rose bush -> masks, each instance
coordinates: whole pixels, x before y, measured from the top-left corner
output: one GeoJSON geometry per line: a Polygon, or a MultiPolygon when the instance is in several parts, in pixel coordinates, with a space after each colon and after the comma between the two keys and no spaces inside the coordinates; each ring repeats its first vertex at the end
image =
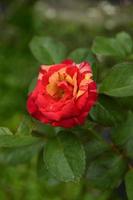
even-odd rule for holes
{"type": "Polygon", "coordinates": [[[39,120],[44,123],[49,123],[54,126],[61,126],[67,128],[77,125],[83,124],[87,116],[89,111],[96,101],[97,97],[97,93],[96,84],[93,80],[92,75],[91,65],[87,62],[83,62],[78,64],[71,60],[67,60],[62,63],[48,66],[42,65],[40,68],[37,84],[35,88],[29,95],[27,103],[27,108],[30,114],[35,118],[39,120]]]}
{"type": "MultiPolygon", "coordinates": [[[[29,89],[30,90],[27,102],[27,109],[31,115],[26,116],[21,122],[16,132],[12,133],[8,128],[0,127],[0,163],[2,163],[2,169],[5,164],[15,165],[32,161],[32,157],[38,156],[33,161],[36,166],[38,178],[42,181],[50,181],[54,179],[65,182],[71,181],[74,182],[81,180],[81,189],[77,188],[82,191],[81,196],[78,192],[78,199],[101,199],[105,200],[114,199],[122,199],[118,193],[126,194],[124,199],[133,200],[132,188],[133,182],[133,120],[133,42],[131,36],[124,32],[120,32],[114,38],[97,37],[94,41],[90,51],[86,48],[81,48],[68,52],[63,44],[51,38],[34,36],[30,43],[30,48],[33,54],[38,61],[37,66],[44,62],[47,65],[41,65],[38,78],[36,84],[34,78],[29,89]],[[86,125],[70,128],[74,126],[83,124],[86,118],[86,125]],[[100,86],[97,93],[96,82],[100,86]],[[66,128],[58,128],[54,126],[61,126],[66,128]],[[87,196],[83,194],[87,191],[87,196]],[[33,120],[34,117],[39,120],[33,120]],[[62,62],[66,57],[66,61],[62,62]],[[107,66],[107,60],[109,61],[107,66]]],[[[28,164],[28,175],[30,170],[28,164]]],[[[75,199],[70,197],[69,199],[75,199]]]]}

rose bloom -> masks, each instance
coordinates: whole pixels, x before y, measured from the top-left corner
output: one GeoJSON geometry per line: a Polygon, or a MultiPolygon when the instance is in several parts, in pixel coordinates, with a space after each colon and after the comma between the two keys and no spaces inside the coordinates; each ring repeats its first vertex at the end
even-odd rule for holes
{"type": "Polygon", "coordinates": [[[59,126],[67,128],[70,128],[74,126],[83,124],[91,108],[95,103],[97,99],[97,93],[96,84],[92,78],[92,71],[89,62],[84,62],[77,64],[71,60],[66,60],[60,64],[50,65],[51,66],[41,65],[37,83],[35,88],[29,95],[27,103],[27,107],[28,111],[33,117],[37,119],[43,123],[48,123],[54,126],[59,126]]]}

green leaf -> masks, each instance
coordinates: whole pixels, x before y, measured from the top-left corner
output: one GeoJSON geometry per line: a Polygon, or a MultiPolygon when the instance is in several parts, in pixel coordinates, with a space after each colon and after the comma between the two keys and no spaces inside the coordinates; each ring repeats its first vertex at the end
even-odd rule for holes
{"type": "Polygon", "coordinates": [[[122,146],[126,144],[128,141],[133,139],[133,113],[131,112],[129,112],[127,119],[122,123],[118,125],[120,126],[116,126],[118,127],[113,131],[112,138],[114,142],[118,145],[122,146]]]}
{"type": "Polygon", "coordinates": [[[133,44],[132,39],[128,33],[124,32],[121,32],[116,35],[116,39],[119,43],[123,49],[124,49],[127,54],[130,54],[132,51],[133,44]]]}
{"type": "Polygon", "coordinates": [[[112,139],[114,142],[116,144],[126,151],[126,154],[131,158],[133,158],[133,113],[129,112],[127,119],[123,123],[119,124],[119,126],[114,130],[112,136],[111,134],[112,139]]]}
{"type": "Polygon", "coordinates": [[[39,142],[35,143],[35,144],[22,147],[4,148],[0,148],[0,164],[6,164],[15,165],[25,163],[30,161],[33,157],[33,156],[37,155],[37,154],[42,147],[42,143],[38,143],[39,142]]]}
{"type": "Polygon", "coordinates": [[[40,140],[40,139],[30,136],[18,136],[12,135],[14,136],[8,135],[1,135],[0,138],[0,148],[3,147],[20,147],[33,144],[40,140]]]}
{"type": "Polygon", "coordinates": [[[121,106],[122,107],[128,110],[131,109],[129,110],[133,110],[133,96],[129,96],[131,97],[122,97],[116,98],[116,100],[121,106]]]}
{"type": "Polygon", "coordinates": [[[34,126],[32,121],[30,117],[29,116],[25,116],[21,122],[17,130],[16,134],[19,135],[31,135],[32,131],[34,126]]]}
{"type": "Polygon", "coordinates": [[[99,156],[105,152],[109,151],[110,149],[109,143],[108,145],[101,136],[101,140],[96,139],[92,139],[88,142],[87,142],[85,146],[87,161],[87,163],[90,162],[90,161],[95,159],[99,156]]]}
{"type": "Polygon", "coordinates": [[[85,152],[83,147],[79,141],[76,136],[69,132],[60,132],[57,137],[47,143],[46,148],[44,152],[44,161],[50,173],[56,178],[62,181],[72,181],[79,180],[79,178],[83,175],[85,168],[85,152]]]}
{"type": "Polygon", "coordinates": [[[116,101],[106,96],[102,96],[104,95],[100,96],[98,102],[96,104],[91,110],[89,114],[90,116],[93,120],[94,121],[106,126],[111,126],[115,125],[120,122],[122,121],[124,116],[122,115],[121,114],[121,108],[116,102],[116,101]]]}
{"type": "Polygon", "coordinates": [[[43,153],[43,148],[42,150],[39,154],[37,162],[37,174],[39,179],[43,181],[48,180],[52,178],[53,178],[49,172],[47,168],[45,162],[44,164],[43,153]]]}
{"type": "Polygon", "coordinates": [[[103,81],[100,88],[100,92],[110,96],[118,97],[122,97],[133,96],[133,64],[131,63],[121,63],[123,64],[119,64],[113,67],[110,72],[103,81]]]}
{"type": "Polygon", "coordinates": [[[66,51],[66,49],[64,45],[60,42],[58,42],[51,38],[47,37],[42,37],[34,36],[30,43],[30,48],[33,54],[38,61],[43,64],[51,64],[58,63],[65,59],[66,51]]]}
{"type": "Polygon", "coordinates": [[[127,173],[125,178],[126,190],[128,198],[128,200],[133,200],[133,170],[132,169],[127,172],[129,173],[127,173]]]}
{"type": "Polygon", "coordinates": [[[95,58],[91,51],[86,48],[79,48],[75,50],[69,54],[68,59],[70,58],[71,59],[77,63],[80,63],[86,61],[90,63],[93,71],[94,79],[96,79],[97,75],[96,59],[95,58]]]}
{"type": "Polygon", "coordinates": [[[0,127],[0,137],[6,135],[10,135],[10,136],[14,134],[7,128],[5,127],[0,127]]]}
{"type": "Polygon", "coordinates": [[[95,59],[91,51],[86,48],[79,48],[75,50],[70,53],[68,57],[69,58],[76,62],[76,63],[80,63],[84,61],[88,61],[91,65],[94,63],[95,63],[95,59]]]}
{"type": "Polygon", "coordinates": [[[92,47],[92,51],[97,54],[105,56],[111,56],[118,57],[123,59],[124,58],[133,51],[132,50],[133,43],[131,38],[130,35],[125,32],[121,32],[117,34],[115,38],[100,37],[96,37],[95,41],[94,42],[92,47]]]}
{"type": "Polygon", "coordinates": [[[123,157],[113,154],[104,154],[104,156],[98,158],[89,165],[87,172],[87,178],[89,182],[88,184],[89,184],[102,190],[106,190],[110,189],[110,190],[118,186],[122,180],[126,169],[127,167],[127,163],[121,158],[123,157]]]}
{"type": "Polygon", "coordinates": [[[34,130],[36,133],[36,137],[38,135],[42,136],[46,135],[48,137],[52,137],[57,134],[60,130],[62,128],[58,127],[54,127],[48,124],[44,124],[39,122],[40,121],[34,120],[35,126],[34,130]]]}
{"type": "Polygon", "coordinates": [[[125,57],[125,52],[123,48],[121,48],[121,46],[119,42],[117,42],[117,40],[113,38],[100,37],[96,37],[95,41],[94,42],[92,47],[92,51],[96,54],[107,56],[113,56],[122,58],[125,57]]]}

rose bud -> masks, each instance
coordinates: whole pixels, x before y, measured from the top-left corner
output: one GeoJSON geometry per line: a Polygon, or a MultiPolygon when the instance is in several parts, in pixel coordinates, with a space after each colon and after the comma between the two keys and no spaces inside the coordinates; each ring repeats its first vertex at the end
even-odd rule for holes
{"type": "Polygon", "coordinates": [[[33,117],[37,119],[43,123],[48,123],[54,126],[59,126],[67,128],[70,128],[74,126],[83,124],[91,108],[95,103],[97,99],[97,93],[96,84],[92,78],[92,71],[89,62],[83,62],[79,64],[74,63],[72,60],[67,60],[62,63],[48,66],[42,65],[40,68],[38,79],[35,89],[30,93],[27,102],[27,107],[28,111],[33,117]]]}

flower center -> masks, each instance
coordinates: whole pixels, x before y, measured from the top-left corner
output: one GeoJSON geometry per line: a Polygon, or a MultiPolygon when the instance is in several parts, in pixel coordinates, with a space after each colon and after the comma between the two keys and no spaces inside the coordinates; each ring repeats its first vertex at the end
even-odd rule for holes
{"type": "Polygon", "coordinates": [[[62,98],[65,94],[69,96],[74,96],[76,99],[83,95],[88,89],[88,84],[92,82],[92,75],[91,73],[87,73],[85,74],[83,79],[82,79],[79,84],[78,81],[77,73],[76,71],[72,78],[70,75],[66,73],[65,68],[64,68],[54,73],[49,77],[49,82],[47,86],[46,87],[47,93],[51,96],[56,99],[58,99],[62,98]]]}
{"type": "Polygon", "coordinates": [[[74,84],[73,80],[65,71],[65,69],[62,69],[57,72],[56,72],[49,77],[49,83],[46,88],[47,91],[49,95],[50,95],[54,98],[58,99],[63,97],[66,92],[71,90],[72,92],[72,88],[74,84]]]}

